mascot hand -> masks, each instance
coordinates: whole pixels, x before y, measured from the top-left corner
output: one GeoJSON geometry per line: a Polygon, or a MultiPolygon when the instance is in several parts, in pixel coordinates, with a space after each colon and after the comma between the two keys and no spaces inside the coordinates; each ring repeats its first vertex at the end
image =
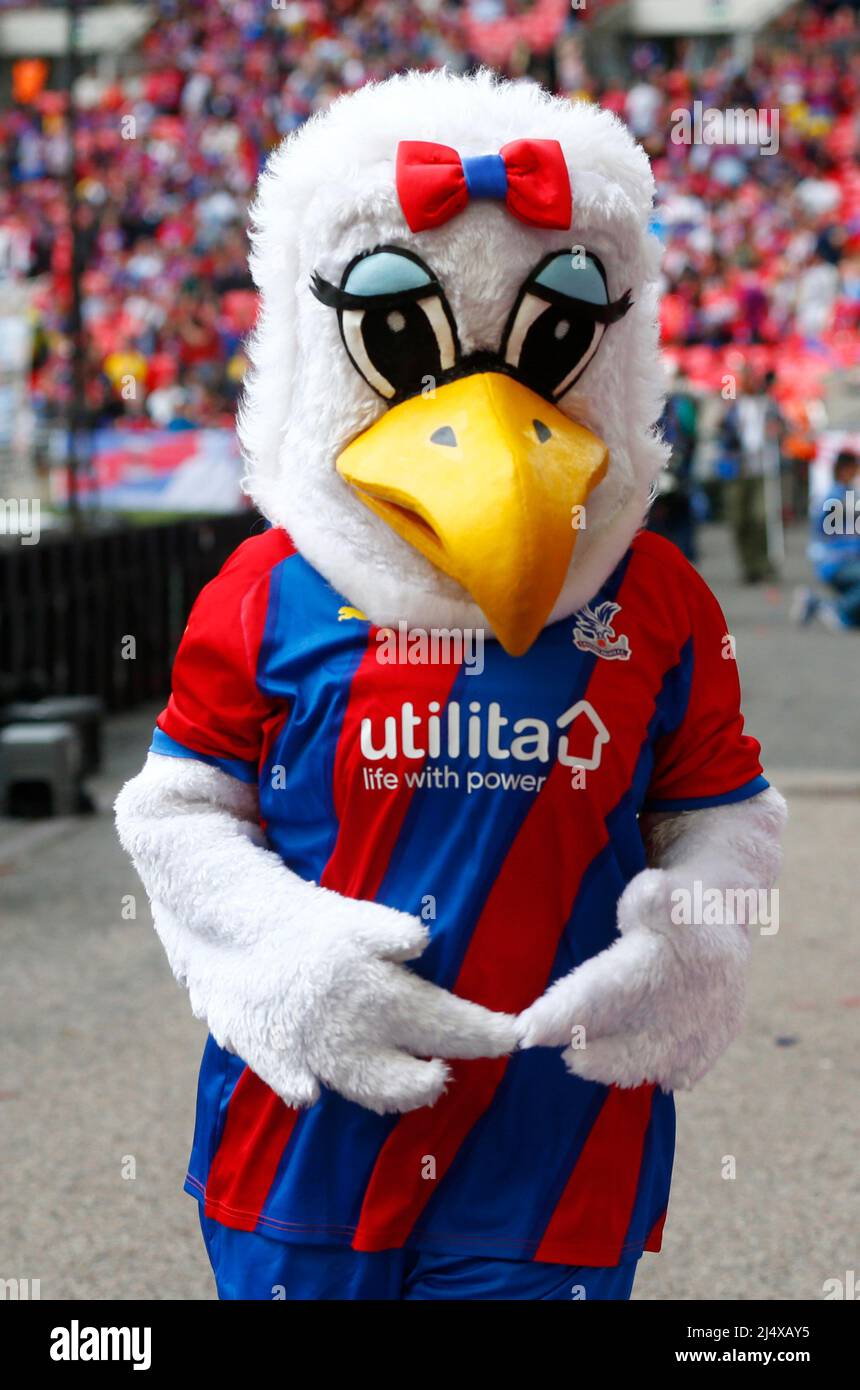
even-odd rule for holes
{"type": "Polygon", "coordinates": [[[521,1047],[568,1045],[562,1056],[570,1071],[585,1079],[628,1088],[652,1081],[668,1091],[689,1087],[708,1071],[735,1036],[741,1024],[749,947],[746,927],[739,925],[712,927],[673,924],[670,892],[676,886],[664,870],[647,869],[630,882],[618,905],[619,940],[560,980],[520,1016],[517,1024],[521,1047]]]}
{"type": "Polygon", "coordinates": [[[195,1015],[204,1019],[217,1042],[241,1058],[290,1105],[310,1105],[323,1085],[377,1113],[406,1111],[434,1102],[444,1089],[449,1072],[440,1058],[499,1057],[517,1046],[513,1017],[491,1011],[423,980],[404,963],[420,956],[429,937],[418,919],[373,902],[350,899],[301,878],[266,846],[258,826],[257,790],[199,761],[151,754],[143,771],[122,790],[116,805],[118,831],[152,900],[154,922],[176,978],[187,985],[195,1015]]]}
{"type": "Polygon", "coordinates": [[[513,1018],[490,1011],[423,980],[402,962],[419,957],[428,941],[426,930],[418,920],[374,903],[354,901],[319,888],[317,900],[282,935],[265,941],[238,962],[214,957],[190,995],[195,1014],[205,1017],[216,1042],[238,1055],[290,1105],[310,1105],[318,1098],[320,1082],[352,1101],[379,1113],[406,1111],[435,1102],[445,1088],[449,1070],[439,1058],[498,1057],[516,1046],[513,1018]]]}
{"type": "Polygon", "coordinates": [[[677,889],[692,899],[696,884],[742,895],[724,902],[745,904],[744,892],[771,887],[781,862],[780,839],[787,815],[784,800],[772,787],[737,805],[642,817],[642,832],[652,867],[633,877],[618,902],[619,940],[551,986],[516,1022],[521,1047],[567,1045],[563,1057],[570,1071],[588,1080],[626,1087],[652,1082],[667,1090],[689,1088],[709,1070],[739,1031],[743,1013],[749,941],[747,928],[727,909],[721,926],[679,921],[677,889]]]}

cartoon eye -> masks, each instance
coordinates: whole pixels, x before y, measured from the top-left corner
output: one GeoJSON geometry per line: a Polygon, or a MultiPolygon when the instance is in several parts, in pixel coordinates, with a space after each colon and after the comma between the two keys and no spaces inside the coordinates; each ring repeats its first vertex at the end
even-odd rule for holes
{"type": "Polygon", "coordinates": [[[604,270],[596,256],[566,252],[551,254],[540,263],[524,283],[510,315],[503,339],[502,353],[505,361],[532,388],[549,399],[558,399],[578,380],[595,354],[608,326],[625,315],[632,304],[629,290],[616,301],[610,303],[604,270]]]}
{"type": "Polygon", "coordinates": [[[426,265],[415,254],[395,248],[382,248],[359,256],[347,267],[339,288],[314,273],[310,289],[321,302],[337,309],[342,338],[349,356],[359,373],[378,394],[389,400],[420,389],[426,377],[436,379],[455,366],[459,352],[456,326],[441,286],[426,265]]]}

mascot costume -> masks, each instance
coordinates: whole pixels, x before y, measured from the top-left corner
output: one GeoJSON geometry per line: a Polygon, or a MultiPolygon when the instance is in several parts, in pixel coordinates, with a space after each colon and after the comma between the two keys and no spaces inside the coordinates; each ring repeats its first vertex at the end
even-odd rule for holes
{"type": "Polygon", "coordinates": [[[777,871],[784,802],[762,777],[758,743],[744,735],[732,641],[711,591],[671,544],[640,529],[667,450],[655,429],[662,393],[656,320],[659,247],[648,231],[654,185],[646,155],[610,112],[549,97],[533,85],[438,73],[401,75],[343,98],[288,139],[267,162],[253,211],[252,268],[262,298],[240,424],[251,495],[270,525],[243,543],[196,602],[176,659],[172,693],[144,768],[117,799],[118,831],[144,882],[171,966],[208,1028],[188,1177],[221,1298],[626,1299],[640,1254],[660,1247],[674,1149],[673,1089],[691,1086],[712,1066],[740,1027],[749,941],[744,923],[706,924],[683,909],[703,892],[770,888],[777,871]]]}

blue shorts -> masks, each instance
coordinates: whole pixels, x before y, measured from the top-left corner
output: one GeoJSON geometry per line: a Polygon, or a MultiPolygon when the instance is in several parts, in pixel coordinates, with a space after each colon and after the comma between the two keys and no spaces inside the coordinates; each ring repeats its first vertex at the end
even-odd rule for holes
{"type": "Polygon", "coordinates": [[[252,1232],[233,1230],[205,1216],[199,1203],[200,1221],[220,1300],[578,1300],[627,1300],[630,1296],[637,1266],[636,1259],[611,1269],[452,1255],[399,1249],[367,1253],[348,1248],[287,1243],[252,1232]]]}

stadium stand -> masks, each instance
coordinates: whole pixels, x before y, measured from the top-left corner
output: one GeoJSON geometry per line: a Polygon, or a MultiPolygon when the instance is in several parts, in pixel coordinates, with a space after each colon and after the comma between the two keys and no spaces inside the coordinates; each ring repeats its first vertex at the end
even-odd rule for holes
{"type": "MultiPolygon", "coordinates": [[[[114,65],[86,56],[75,88],[78,132],[75,155],[84,273],[86,423],[179,429],[231,423],[245,365],[242,344],[256,308],[246,266],[245,214],[257,170],[273,144],[342,92],[405,67],[449,64],[460,70],[485,58],[514,75],[537,75],[565,94],[599,101],[626,119],[653,159],[660,192],[656,229],[666,246],[662,331],[667,352],[690,382],[714,388],[740,350],[764,370],[774,370],[783,395],[813,391],[826,372],[860,363],[860,170],[857,163],[860,30],[856,3],[790,10],[758,37],[750,64],[742,64],[732,43],[703,49],[690,41],[631,41],[626,75],[595,76],[584,58],[589,9],[576,11],[563,0],[467,5],[445,0],[405,5],[398,0],[288,0],[277,6],[262,0],[158,0],[148,6],[153,21],[139,45],[114,65]],[[760,144],[702,143],[691,149],[677,141],[678,111],[693,111],[693,90],[704,108],[780,112],[776,148],[764,156],[760,144]]],[[[70,390],[71,238],[65,185],[66,135],[61,61],[36,57],[18,59],[11,71],[13,97],[0,118],[0,279],[29,282],[34,326],[31,397],[43,431],[63,417],[70,390]]]]}

